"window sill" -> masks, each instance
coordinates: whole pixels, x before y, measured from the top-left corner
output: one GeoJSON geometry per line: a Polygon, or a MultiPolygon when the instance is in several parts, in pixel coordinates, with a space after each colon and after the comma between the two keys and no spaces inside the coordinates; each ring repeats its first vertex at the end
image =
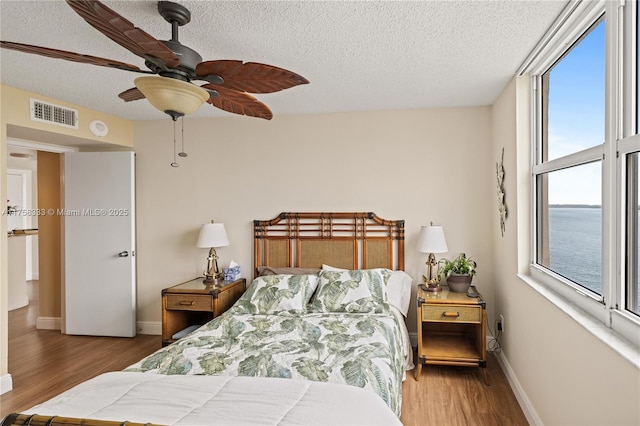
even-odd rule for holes
{"type": "Polygon", "coordinates": [[[518,274],[519,278],[567,315],[583,327],[589,332],[637,368],[640,369],[640,348],[621,336],[610,328],[569,301],[535,280],[530,276],[522,274],[518,274]]]}

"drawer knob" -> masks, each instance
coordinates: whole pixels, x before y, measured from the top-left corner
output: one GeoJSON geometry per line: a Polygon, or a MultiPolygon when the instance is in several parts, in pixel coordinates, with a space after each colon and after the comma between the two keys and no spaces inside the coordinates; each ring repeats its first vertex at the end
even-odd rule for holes
{"type": "Polygon", "coordinates": [[[447,317],[456,318],[460,316],[459,312],[448,312],[446,311],[442,313],[443,318],[444,317],[447,317]]]}
{"type": "Polygon", "coordinates": [[[180,303],[178,304],[188,306],[193,306],[195,303],[195,301],[180,301],[180,303]]]}

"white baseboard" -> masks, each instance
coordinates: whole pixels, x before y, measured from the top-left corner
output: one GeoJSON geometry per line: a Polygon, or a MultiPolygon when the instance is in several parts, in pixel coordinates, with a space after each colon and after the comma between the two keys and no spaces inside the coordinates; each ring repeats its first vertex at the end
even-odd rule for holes
{"type": "Polygon", "coordinates": [[[148,335],[162,335],[162,326],[161,322],[153,321],[138,321],[136,324],[137,334],[148,335]]]}
{"type": "MultiPolygon", "coordinates": [[[[137,334],[152,335],[162,335],[162,327],[161,322],[147,321],[138,321],[136,324],[137,330],[137,334]]],[[[52,330],[61,330],[61,318],[57,317],[37,317],[36,327],[37,329],[52,330]]]]}
{"type": "Polygon", "coordinates": [[[38,317],[36,323],[36,329],[53,330],[61,330],[61,317],[38,317]]]}
{"type": "Polygon", "coordinates": [[[12,390],[12,376],[8,373],[0,377],[0,395],[10,391],[12,390]]]}
{"type": "Polygon", "coordinates": [[[530,425],[543,425],[542,421],[530,400],[521,385],[504,354],[502,352],[495,355],[511,387],[526,418],[530,425]]]}

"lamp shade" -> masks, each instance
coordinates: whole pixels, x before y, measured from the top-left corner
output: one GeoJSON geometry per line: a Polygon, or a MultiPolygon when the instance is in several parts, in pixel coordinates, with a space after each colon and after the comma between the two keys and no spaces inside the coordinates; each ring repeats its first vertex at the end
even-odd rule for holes
{"type": "Polygon", "coordinates": [[[200,248],[208,248],[229,246],[229,242],[223,223],[207,223],[209,224],[202,224],[196,246],[200,248]]]}
{"type": "Polygon", "coordinates": [[[156,76],[158,77],[140,77],[133,80],[136,86],[154,107],[163,112],[171,111],[184,115],[195,112],[210,96],[209,92],[198,86],[190,83],[171,78],[156,76]]]}
{"type": "Polygon", "coordinates": [[[417,247],[417,251],[424,253],[444,253],[448,251],[448,249],[444,234],[443,227],[441,226],[427,225],[429,226],[422,226],[419,236],[417,247]]]}

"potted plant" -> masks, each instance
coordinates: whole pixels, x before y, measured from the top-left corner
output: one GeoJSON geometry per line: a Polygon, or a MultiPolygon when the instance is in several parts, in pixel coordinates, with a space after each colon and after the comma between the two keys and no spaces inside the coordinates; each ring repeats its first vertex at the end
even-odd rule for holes
{"type": "Polygon", "coordinates": [[[471,284],[472,278],[476,274],[477,264],[471,257],[467,257],[465,253],[460,253],[455,259],[449,260],[444,258],[439,261],[441,275],[444,276],[451,291],[465,293],[471,284]]]}

